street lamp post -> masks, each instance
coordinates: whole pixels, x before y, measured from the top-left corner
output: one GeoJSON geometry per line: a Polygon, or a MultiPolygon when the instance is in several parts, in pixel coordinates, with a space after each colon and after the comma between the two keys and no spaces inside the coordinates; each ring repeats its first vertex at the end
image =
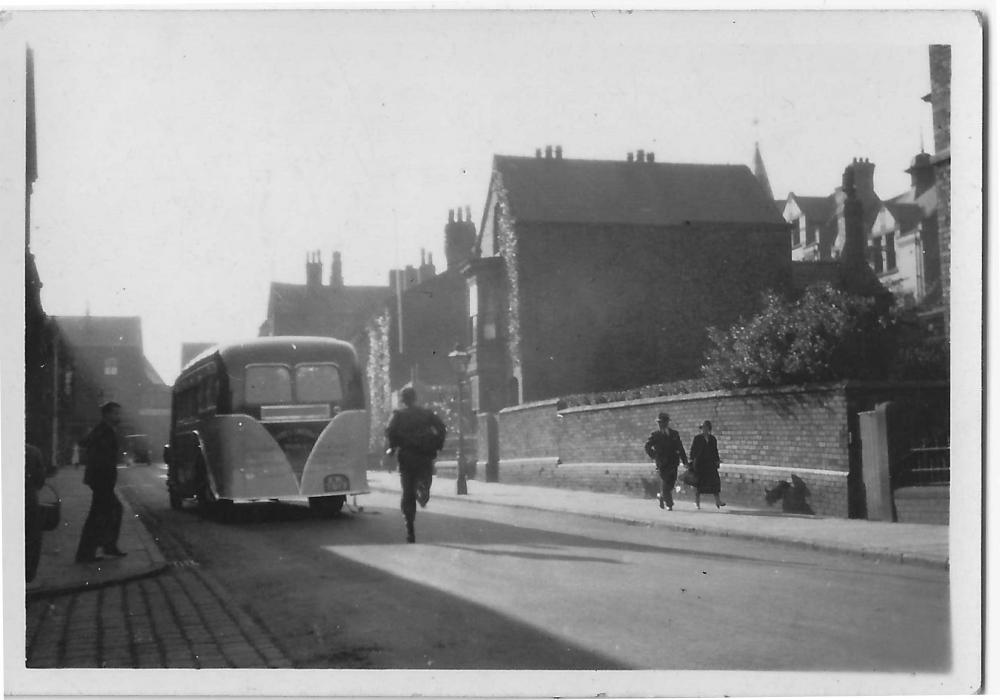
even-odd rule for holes
{"type": "Polygon", "coordinates": [[[457,376],[458,384],[458,430],[459,446],[458,450],[457,495],[468,495],[465,468],[465,458],[463,424],[463,385],[470,360],[470,354],[461,348],[460,344],[456,344],[455,348],[448,356],[449,361],[457,376]]]}

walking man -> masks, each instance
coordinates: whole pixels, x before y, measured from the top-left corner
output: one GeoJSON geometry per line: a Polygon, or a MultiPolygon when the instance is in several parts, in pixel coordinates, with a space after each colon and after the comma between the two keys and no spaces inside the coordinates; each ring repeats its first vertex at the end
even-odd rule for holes
{"type": "Polygon", "coordinates": [[[76,556],[76,563],[86,563],[98,560],[96,551],[99,546],[107,556],[124,556],[126,553],[117,548],[122,516],[122,506],[115,493],[119,453],[119,444],[116,427],[120,422],[121,405],[110,400],[101,406],[101,420],[82,442],[85,449],[85,464],[84,483],[92,489],[91,507],[84,525],[76,556]]]}
{"type": "Polygon", "coordinates": [[[402,408],[395,410],[385,432],[390,451],[396,451],[402,489],[401,508],[406,524],[406,542],[415,543],[414,521],[417,501],[424,508],[429,500],[435,457],[444,444],[446,429],[442,421],[430,410],[416,404],[416,391],[411,387],[405,387],[401,393],[402,408]]]}
{"type": "Polygon", "coordinates": [[[672,493],[676,482],[678,466],[682,461],[687,467],[688,459],[678,433],[669,427],[670,417],[666,412],[660,412],[657,421],[658,429],[652,433],[645,444],[645,450],[648,456],[654,459],[661,482],[661,490],[658,496],[659,507],[672,510],[674,504],[672,493]]]}

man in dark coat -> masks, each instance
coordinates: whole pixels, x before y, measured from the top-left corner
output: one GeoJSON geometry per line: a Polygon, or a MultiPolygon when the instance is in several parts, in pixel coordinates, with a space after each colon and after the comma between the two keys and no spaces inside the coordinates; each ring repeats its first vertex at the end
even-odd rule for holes
{"type": "Polygon", "coordinates": [[[659,508],[672,510],[674,504],[672,494],[676,482],[678,467],[681,462],[688,466],[688,458],[678,433],[669,427],[670,419],[669,414],[660,412],[657,420],[658,430],[652,432],[645,444],[645,450],[648,456],[654,459],[661,482],[661,489],[658,495],[659,508]]]}
{"type": "Polygon", "coordinates": [[[99,560],[95,552],[99,546],[107,556],[125,556],[117,546],[122,516],[122,506],[115,493],[115,486],[117,478],[117,468],[120,452],[116,427],[120,422],[121,405],[110,400],[101,407],[102,419],[82,443],[85,448],[85,468],[84,481],[92,490],[91,507],[84,525],[76,556],[77,563],[85,563],[99,560]]]}
{"type": "Polygon", "coordinates": [[[408,544],[415,542],[414,522],[417,502],[424,508],[429,500],[435,457],[444,444],[446,429],[442,421],[431,411],[416,404],[416,391],[411,387],[405,387],[401,393],[402,408],[395,411],[385,432],[389,449],[396,452],[402,489],[401,508],[405,520],[408,544]]]}

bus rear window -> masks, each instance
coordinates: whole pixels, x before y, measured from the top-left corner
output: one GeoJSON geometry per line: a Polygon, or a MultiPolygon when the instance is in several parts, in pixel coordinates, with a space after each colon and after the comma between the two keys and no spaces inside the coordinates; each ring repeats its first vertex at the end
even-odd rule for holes
{"type": "Polygon", "coordinates": [[[292,399],[291,380],[287,367],[280,365],[254,365],[246,367],[246,403],[254,405],[290,403],[292,399]]]}
{"type": "Polygon", "coordinates": [[[343,397],[339,368],[332,364],[304,364],[296,366],[296,386],[298,402],[307,403],[330,403],[342,401],[343,397]]]}

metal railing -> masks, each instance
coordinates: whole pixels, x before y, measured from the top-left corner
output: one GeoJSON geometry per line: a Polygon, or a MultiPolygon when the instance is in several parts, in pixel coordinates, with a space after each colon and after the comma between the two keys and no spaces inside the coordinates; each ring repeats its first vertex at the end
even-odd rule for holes
{"type": "Polygon", "coordinates": [[[947,445],[943,447],[923,447],[911,448],[907,454],[899,461],[891,471],[891,484],[893,489],[910,486],[933,486],[950,484],[950,449],[947,445]]]}

